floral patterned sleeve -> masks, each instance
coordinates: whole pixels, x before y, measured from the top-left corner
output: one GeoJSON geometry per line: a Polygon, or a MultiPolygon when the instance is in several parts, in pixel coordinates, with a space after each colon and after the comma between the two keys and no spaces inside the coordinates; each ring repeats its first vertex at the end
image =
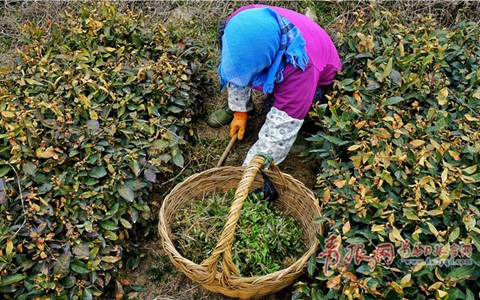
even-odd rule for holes
{"type": "Polygon", "coordinates": [[[229,108],[233,111],[242,112],[250,112],[253,108],[253,103],[251,100],[251,88],[247,87],[241,88],[235,88],[228,83],[227,89],[228,95],[228,104],[229,108]]]}
{"type": "Polygon", "coordinates": [[[272,107],[268,113],[265,122],[259,132],[257,142],[252,146],[248,152],[245,160],[242,166],[247,166],[256,154],[261,152],[269,155],[272,157],[275,164],[281,163],[287,156],[304,121],[299,119],[292,118],[285,112],[272,107]]]}

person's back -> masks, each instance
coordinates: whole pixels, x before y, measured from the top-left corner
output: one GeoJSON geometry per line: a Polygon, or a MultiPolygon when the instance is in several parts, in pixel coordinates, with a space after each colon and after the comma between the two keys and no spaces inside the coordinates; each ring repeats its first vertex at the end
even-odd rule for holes
{"type": "Polygon", "coordinates": [[[341,61],[335,46],[327,32],[314,21],[305,15],[285,8],[275,6],[271,6],[256,4],[242,7],[235,11],[227,20],[227,21],[240,12],[248,9],[257,8],[263,8],[268,7],[278,12],[279,14],[287,19],[298,28],[306,42],[307,52],[312,64],[316,66],[320,73],[318,86],[327,86],[333,83],[333,81],[336,76],[336,72],[341,70],[341,61]]]}

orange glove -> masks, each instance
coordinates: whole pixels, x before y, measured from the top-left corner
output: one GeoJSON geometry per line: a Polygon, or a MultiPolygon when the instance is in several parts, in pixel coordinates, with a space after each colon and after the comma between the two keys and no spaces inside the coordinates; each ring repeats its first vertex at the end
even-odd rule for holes
{"type": "Polygon", "coordinates": [[[247,122],[248,114],[247,112],[234,112],[234,117],[231,123],[230,133],[230,137],[234,137],[233,136],[238,130],[238,137],[237,135],[238,140],[242,140],[245,132],[247,122]]]}

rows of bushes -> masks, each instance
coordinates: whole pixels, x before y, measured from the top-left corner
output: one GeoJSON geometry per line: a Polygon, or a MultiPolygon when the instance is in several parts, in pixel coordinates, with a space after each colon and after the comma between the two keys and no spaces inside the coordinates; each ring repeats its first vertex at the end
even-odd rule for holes
{"type": "Polygon", "coordinates": [[[14,69],[2,69],[0,81],[0,175],[6,186],[0,199],[0,299],[90,299],[104,296],[106,291],[113,291],[118,299],[122,297],[124,289],[120,269],[137,267],[138,257],[127,254],[131,248],[136,227],[149,223],[152,209],[159,203],[152,203],[147,196],[154,183],[158,184],[171,178],[184,166],[185,142],[193,134],[191,125],[204,98],[211,92],[210,75],[213,68],[211,54],[196,41],[189,38],[189,33],[175,24],[155,24],[144,15],[120,10],[113,4],[101,1],[85,3],[66,10],[59,23],[42,24],[41,28],[28,21],[21,30],[25,48],[19,52],[14,69]]]}
{"type": "Polygon", "coordinates": [[[462,22],[450,28],[441,28],[432,17],[422,17],[411,23],[402,22],[394,12],[384,11],[373,5],[370,12],[357,15],[357,22],[349,29],[338,33],[337,37],[344,68],[331,92],[328,106],[319,106],[312,115],[317,121],[319,131],[310,138],[312,144],[308,157],[321,165],[317,180],[316,192],[323,206],[323,215],[319,220],[330,227],[328,234],[320,238],[321,249],[318,255],[310,260],[308,271],[310,276],[297,284],[296,299],[475,299],[479,297],[480,255],[479,201],[480,197],[480,28],[475,22],[462,22]]]}

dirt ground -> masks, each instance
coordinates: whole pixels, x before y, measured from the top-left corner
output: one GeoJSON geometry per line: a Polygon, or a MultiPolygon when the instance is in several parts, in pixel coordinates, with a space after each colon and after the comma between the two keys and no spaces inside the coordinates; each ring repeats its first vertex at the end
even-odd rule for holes
{"type": "MultiPolygon", "coordinates": [[[[142,260],[139,266],[129,277],[133,284],[146,286],[148,290],[144,292],[133,292],[128,295],[128,299],[143,300],[207,300],[216,299],[223,300],[234,299],[221,294],[213,293],[193,281],[171,265],[162,247],[160,238],[148,242],[141,246],[149,252],[142,260]],[[147,273],[153,268],[158,270],[165,269],[166,274],[160,279],[151,279],[155,276],[147,273]]],[[[235,143],[224,161],[223,166],[241,166],[248,150],[257,139],[257,135],[265,118],[265,111],[261,102],[264,96],[260,94],[254,94],[253,100],[257,111],[254,118],[249,119],[244,139],[235,143]]],[[[298,151],[292,151],[282,163],[278,165],[282,172],[288,174],[301,181],[309,188],[313,189],[315,182],[316,173],[315,166],[311,163],[306,163],[298,151]]],[[[199,137],[209,138],[214,137],[220,140],[229,141],[229,125],[222,128],[211,128],[203,121],[196,124],[196,130],[199,137]]],[[[261,298],[261,300],[284,300],[291,299],[295,287],[288,287],[277,293],[261,298]]],[[[218,99],[211,107],[212,111],[226,103],[226,99],[218,99]]],[[[219,160],[211,162],[211,168],[215,167],[219,160]]]]}

